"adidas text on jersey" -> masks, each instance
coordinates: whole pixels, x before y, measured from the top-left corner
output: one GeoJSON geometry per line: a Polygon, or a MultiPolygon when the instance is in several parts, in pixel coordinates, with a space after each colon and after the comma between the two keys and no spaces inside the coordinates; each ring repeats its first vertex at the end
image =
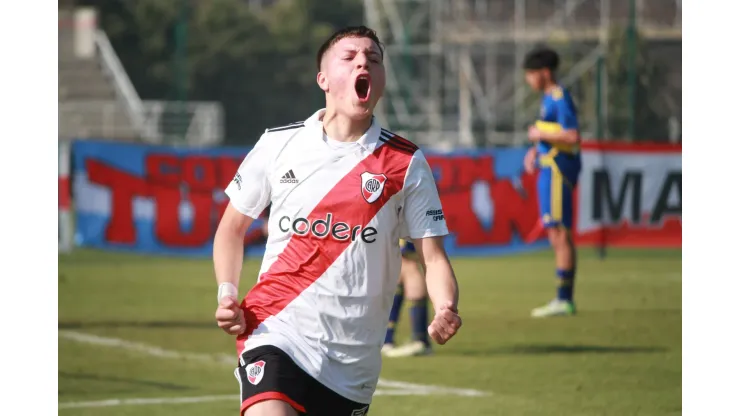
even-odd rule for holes
{"type": "Polygon", "coordinates": [[[297,183],[299,182],[294,173],[292,169],[280,178],[280,183],[297,183]]]}

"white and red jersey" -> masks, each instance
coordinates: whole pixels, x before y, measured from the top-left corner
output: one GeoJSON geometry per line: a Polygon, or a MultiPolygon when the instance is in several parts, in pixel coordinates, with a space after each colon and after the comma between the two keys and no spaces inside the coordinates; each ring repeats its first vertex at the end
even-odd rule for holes
{"type": "Polygon", "coordinates": [[[447,235],[448,231],[432,172],[422,153],[414,144],[383,129],[374,120],[368,132],[355,143],[339,143],[325,138],[320,110],[304,122],[267,130],[247,156],[226,191],[234,208],[255,219],[270,203],[269,235],[257,283],[242,301],[249,329],[237,340],[238,353],[263,345],[276,346],[291,356],[298,366],[330,389],[353,401],[370,404],[378,380],[381,366],[380,351],[400,270],[399,238],[422,238],[447,235]]]}

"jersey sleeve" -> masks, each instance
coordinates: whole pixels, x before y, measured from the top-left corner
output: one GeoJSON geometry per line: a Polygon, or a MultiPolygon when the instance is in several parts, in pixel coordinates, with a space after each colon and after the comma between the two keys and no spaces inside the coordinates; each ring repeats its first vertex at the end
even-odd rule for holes
{"type": "Polygon", "coordinates": [[[266,142],[264,134],[254,147],[247,155],[241,164],[234,178],[226,188],[225,193],[230,199],[231,205],[239,212],[254,219],[258,218],[271,201],[271,186],[269,180],[269,172],[271,156],[269,154],[269,149],[266,142]]]}
{"type": "Polygon", "coordinates": [[[414,239],[448,235],[448,230],[436,185],[430,166],[421,152],[417,150],[412,159],[408,169],[404,185],[403,222],[401,237],[414,239]]]}
{"type": "Polygon", "coordinates": [[[553,101],[554,106],[556,107],[557,121],[564,130],[574,129],[578,129],[579,127],[576,108],[570,96],[565,93],[561,98],[553,101]]]}

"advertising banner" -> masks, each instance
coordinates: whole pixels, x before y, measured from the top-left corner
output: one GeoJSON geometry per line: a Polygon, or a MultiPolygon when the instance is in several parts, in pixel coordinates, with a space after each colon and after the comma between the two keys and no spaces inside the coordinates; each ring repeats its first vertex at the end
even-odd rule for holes
{"type": "Polygon", "coordinates": [[[600,244],[610,246],[637,247],[681,247],[682,227],[681,223],[682,205],[682,162],[681,145],[659,144],[598,143],[584,146],[582,159],[583,167],[580,177],[576,241],[580,244],[600,244]]]}
{"type": "MultiPolygon", "coordinates": [[[[199,149],[141,145],[111,142],[79,141],[73,145],[73,193],[75,213],[75,237],[78,245],[159,254],[211,256],[213,237],[220,217],[228,202],[223,190],[233,178],[248,148],[209,148],[199,149]]],[[[576,198],[576,236],[579,243],[630,246],[681,246],[681,147],[651,148],[586,146],[583,153],[583,168],[576,198]]],[[[450,255],[498,255],[543,248],[548,245],[538,219],[536,187],[536,175],[523,174],[522,163],[526,150],[521,148],[444,153],[425,152],[436,179],[451,234],[445,242],[450,255]]],[[[248,255],[261,255],[262,218],[254,223],[245,237],[248,255]]]]}

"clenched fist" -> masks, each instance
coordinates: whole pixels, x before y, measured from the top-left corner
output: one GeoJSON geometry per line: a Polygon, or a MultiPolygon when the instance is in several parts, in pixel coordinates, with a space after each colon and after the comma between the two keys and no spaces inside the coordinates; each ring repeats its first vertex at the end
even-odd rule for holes
{"type": "Polygon", "coordinates": [[[238,302],[233,297],[225,296],[221,300],[216,311],[215,316],[219,327],[227,333],[231,335],[241,335],[246,329],[246,322],[244,312],[240,307],[238,302]]]}
{"type": "Polygon", "coordinates": [[[438,344],[443,345],[457,333],[462,324],[462,321],[455,308],[452,302],[446,302],[435,311],[435,315],[431,323],[428,328],[428,332],[431,338],[438,344]]]}

